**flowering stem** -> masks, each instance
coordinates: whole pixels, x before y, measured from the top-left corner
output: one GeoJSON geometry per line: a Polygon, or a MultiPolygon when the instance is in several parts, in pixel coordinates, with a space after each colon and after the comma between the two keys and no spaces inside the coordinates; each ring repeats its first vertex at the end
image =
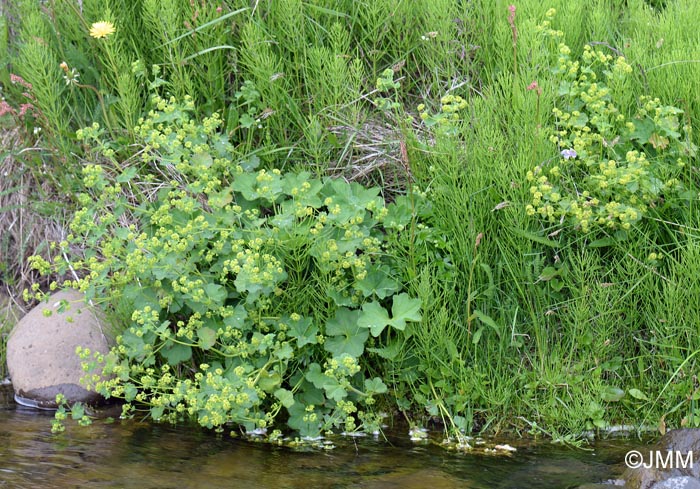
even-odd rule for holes
{"type": "Polygon", "coordinates": [[[95,92],[97,96],[101,106],[105,122],[111,134],[115,135],[115,133],[107,113],[106,108],[103,97],[95,87],[91,85],[86,85],[75,82],[73,82],[76,87],[86,89],[90,89],[95,92]]]}
{"type": "Polygon", "coordinates": [[[528,91],[535,91],[536,97],[536,116],[535,123],[536,121],[535,144],[535,154],[537,154],[538,147],[539,141],[539,131],[541,127],[540,120],[540,101],[542,90],[538,85],[537,81],[533,81],[527,88],[528,91]]]}
{"type": "Polygon", "coordinates": [[[535,154],[538,155],[539,145],[539,132],[541,127],[540,120],[540,91],[537,92],[536,107],[536,121],[535,144],[535,154]]]}
{"type": "Polygon", "coordinates": [[[508,21],[510,25],[512,33],[513,59],[514,59],[513,72],[515,77],[517,77],[518,70],[517,61],[517,39],[518,35],[517,30],[515,23],[515,15],[516,9],[515,5],[510,5],[508,8],[509,12],[508,21]]]}

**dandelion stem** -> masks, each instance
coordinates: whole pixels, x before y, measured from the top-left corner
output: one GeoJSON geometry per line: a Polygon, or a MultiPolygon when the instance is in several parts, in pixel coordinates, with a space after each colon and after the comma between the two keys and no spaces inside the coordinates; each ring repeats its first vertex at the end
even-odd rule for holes
{"type": "Polygon", "coordinates": [[[106,110],[106,108],[103,97],[100,93],[94,86],[90,85],[86,85],[75,82],[73,84],[79,88],[90,89],[94,91],[99,100],[105,122],[111,134],[115,135],[114,129],[112,126],[106,110]]]}

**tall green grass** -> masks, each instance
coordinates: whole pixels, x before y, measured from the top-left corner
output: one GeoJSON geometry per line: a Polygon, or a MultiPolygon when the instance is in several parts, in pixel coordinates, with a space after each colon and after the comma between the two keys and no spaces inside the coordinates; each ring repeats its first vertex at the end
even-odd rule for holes
{"type": "MultiPolygon", "coordinates": [[[[467,87],[458,94],[471,97],[470,116],[459,139],[451,144],[436,144],[431,154],[416,152],[421,165],[429,167],[422,182],[431,185],[437,223],[449,236],[461,287],[433,287],[423,301],[435,305],[428,321],[430,333],[415,335],[408,350],[422,352],[422,363],[435,366],[444,387],[441,397],[462,396],[451,406],[456,414],[477,413],[488,426],[546,427],[561,436],[612,423],[673,419],[676,424],[698,423],[692,396],[695,343],[690,337],[698,322],[663,319],[659,313],[672,303],[690,314],[671,313],[675,318],[692,317],[699,288],[680,279],[684,254],[697,245],[697,216],[692,207],[676,216],[677,221],[646,232],[642,228],[634,241],[624,247],[590,248],[591,239],[582,234],[572,240],[563,237],[527,218],[522,207],[529,197],[523,173],[556,154],[556,149],[538,135],[540,125],[548,125],[553,83],[547,68],[549,55],[536,41],[532,29],[546,8],[534,2],[517,2],[517,11],[519,75],[513,76],[513,56],[505,3],[486,2],[476,7],[483,30],[491,33],[473,42],[481,46],[476,60],[483,89],[474,97],[467,87]],[[659,268],[645,263],[647,255],[663,250],[672,258],[659,268]],[[535,94],[523,89],[534,79],[543,88],[538,115],[535,94]],[[467,321],[477,307],[499,328],[488,327],[491,321],[467,321]],[[473,267],[475,241],[484,232],[478,255],[481,266],[473,267]],[[463,365],[460,369],[444,367],[445,359],[457,357],[463,365]],[[477,340],[472,329],[487,326],[477,340]],[[544,273],[549,266],[556,277],[544,273]]],[[[681,30],[684,23],[670,23],[689,5],[679,2],[658,13],[641,4],[623,9],[623,2],[597,2],[590,6],[580,2],[552,3],[559,11],[556,28],[564,30],[566,42],[579,53],[583,43],[594,42],[633,57],[652,51],[648,43],[637,41],[634,52],[624,32],[638,15],[649,32],[658,32],[660,22],[674,26],[667,39],[677,39],[687,59],[695,58],[695,30],[681,30]]],[[[688,72],[677,92],[674,73],[659,74],[658,92],[640,67],[636,84],[620,97],[630,113],[640,94],[653,94],[668,103],[679,104],[684,93],[688,102],[683,105],[689,123],[698,119],[689,94],[697,77],[688,72]]],[[[691,62],[682,63],[684,71],[697,69],[691,62]]]]}

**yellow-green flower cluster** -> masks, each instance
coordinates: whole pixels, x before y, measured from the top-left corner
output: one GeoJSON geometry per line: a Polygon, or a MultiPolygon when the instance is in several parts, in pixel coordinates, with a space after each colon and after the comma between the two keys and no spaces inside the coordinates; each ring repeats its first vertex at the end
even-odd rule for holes
{"type": "Polygon", "coordinates": [[[563,31],[559,30],[552,29],[552,22],[556,15],[556,11],[554,8],[550,8],[545,15],[545,20],[535,28],[537,32],[543,34],[543,37],[547,38],[554,39],[562,38],[564,35],[563,31]]]}
{"type": "Polygon", "coordinates": [[[354,244],[351,248],[340,245],[336,239],[328,239],[318,243],[315,247],[321,269],[329,273],[331,282],[340,289],[345,289],[348,285],[362,280],[366,277],[368,268],[372,265],[372,257],[382,250],[381,241],[376,237],[368,236],[356,226],[349,225],[345,230],[342,239],[354,244]]]}
{"type": "Polygon", "coordinates": [[[458,112],[468,107],[468,102],[461,97],[450,94],[442,97],[441,100],[441,110],[443,113],[457,115],[458,112]]]}
{"type": "MultiPolygon", "coordinates": [[[[586,45],[582,56],[583,64],[570,58],[570,48],[561,42],[559,46],[560,57],[557,72],[562,79],[558,92],[563,98],[564,108],[554,107],[553,112],[557,125],[550,137],[551,142],[561,147],[574,149],[582,159],[590,154],[599,153],[601,147],[611,141],[622,131],[629,132],[628,121],[612,101],[611,92],[607,84],[611,75],[609,70],[613,57],[600,51],[594,51],[590,46],[586,45]],[[599,75],[600,70],[608,75],[599,75]]],[[[615,63],[629,68],[623,58],[616,58],[615,63]]]]}
{"type": "Polygon", "coordinates": [[[102,140],[101,139],[103,135],[104,131],[96,121],[92,125],[78,130],[76,132],[76,138],[81,141],[86,141],[86,142],[102,140]]]}
{"type": "Polygon", "coordinates": [[[230,260],[230,268],[232,272],[236,274],[235,284],[240,293],[252,289],[256,290],[259,288],[266,293],[270,293],[274,291],[278,284],[287,278],[287,274],[281,261],[275,256],[269,253],[262,253],[253,249],[248,248],[237,253],[234,259],[230,260]]]}
{"type": "Polygon", "coordinates": [[[527,213],[554,223],[568,223],[585,232],[594,228],[630,230],[652,207],[656,207],[662,192],[678,192],[682,187],[676,175],[684,165],[682,159],[678,159],[681,145],[678,115],[682,112],[674,107],[663,106],[658,98],[641,97],[635,118],[629,120],[618,106],[617,93],[612,87],[623,86],[632,69],[625,59],[586,45],[580,59],[572,58],[571,49],[559,39],[563,36],[549,27],[554,13],[549,16],[539,30],[545,37],[556,41],[557,63],[553,71],[559,79],[557,106],[551,111],[556,121],[548,140],[558,147],[559,157],[552,163],[538,166],[527,174],[532,201],[525,207],[527,213]],[[664,153],[666,149],[673,149],[667,154],[674,160],[670,163],[664,153]],[[651,150],[653,158],[646,155],[651,150]]]}
{"type": "Polygon", "coordinates": [[[103,170],[102,166],[93,164],[88,164],[82,168],[83,182],[86,188],[90,189],[95,187],[99,184],[104,184],[103,175],[103,170]]]}
{"type": "Polygon", "coordinates": [[[326,362],[324,374],[329,378],[341,379],[342,378],[350,378],[361,370],[359,365],[357,359],[350,355],[345,354],[340,357],[335,357],[326,362]]]}
{"type": "Polygon", "coordinates": [[[242,172],[241,166],[231,164],[230,158],[233,148],[226,136],[220,133],[222,121],[220,114],[216,113],[200,121],[193,120],[190,115],[194,110],[194,102],[190,96],[185,96],[184,102],[180,103],[173,97],[167,100],[158,96],[153,96],[152,101],[154,109],[149,112],[147,118],[140,118],[133,131],[146,143],[141,158],[146,162],[150,162],[162,155],[168,155],[166,161],[182,174],[196,179],[197,185],[196,190],[210,193],[222,183],[222,179],[242,172]]]}
{"type": "Polygon", "coordinates": [[[453,94],[449,94],[442,97],[440,101],[441,103],[440,111],[435,114],[431,114],[426,108],[425,104],[419,104],[417,108],[420,117],[424,124],[428,127],[437,125],[448,134],[456,134],[456,125],[462,118],[460,112],[468,107],[468,102],[461,97],[453,94]]]}

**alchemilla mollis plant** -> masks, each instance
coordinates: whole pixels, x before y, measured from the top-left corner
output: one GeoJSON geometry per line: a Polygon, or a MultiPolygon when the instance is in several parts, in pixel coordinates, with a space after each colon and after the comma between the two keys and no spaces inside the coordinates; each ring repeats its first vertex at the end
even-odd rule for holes
{"type": "Polygon", "coordinates": [[[532,200],[527,206],[528,215],[538,215],[552,223],[564,223],[584,232],[598,230],[607,233],[617,231],[621,237],[652,210],[688,197],[679,177],[686,167],[688,158],[695,155],[696,149],[689,140],[690,124],[681,124],[682,109],[662,104],[660,100],[646,95],[639,98],[637,111],[630,118],[621,104],[627,97],[628,79],[633,70],[624,57],[606,49],[585,45],[580,60],[574,57],[569,47],[561,41],[564,33],[551,28],[553,9],[547,13],[548,19],[538,28],[545,41],[556,44],[557,60],[552,70],[558,83],[556,88],[557,102],[553,110],[555,123],[549,139],[561,150],[556,158],[538,166],[527,174],[532,200]]]}
{"type": "Polygon", "coordinates": [[[90,299],[108,301],[124,320],[115,348],[105,356],[79,351],[89,372],[86,383],[105,396],[125,399],[124,416],[144,409],[156,420],[196,419],[202,426],[219,429],[238,424],[249,431],[287,426],[305,437],[315,437],[328,430],[378,430],[380,419],[374,408],[378,396],[388,391],[376,363],[389,343],[404,333],[409,323],[421,321],[420,301],[402,291],[402,272],[386,246],[410,229],[420,229],[422,238],[430,235],[424,225],[412,223],[422,203],[421,192],[414,192],[412,207],[403,196],[387,207],[377,189],[333,179],[314,179],[307,173],[284,173],[276,169],[264,169],[255,155],[237,159],[217,113],[199,122],[192,118],[193,103],[153,98],[154,110],[134,129],[144,147],[138,160],[119,165],[98,124],[81,130],[77,136],[114,163],[115,173],[96,163],[83,167],[83,183],[88,191],[78,197],[82,207],[75,214],[68,239],[54,246],[61,251],[52,264],[36,257],[33,265],[41,271],[76,272],[76,278],[63,284],[84,291],[90,299]],[[154,178],[136,179],[137,173],[163,174],[165,181],[155,185],[154,178]],[[94,369],[100,369],[110,380],[99,381],[94,369]],[[80,257],[71,252],[76,246],[87,251],[80,257]]]}

